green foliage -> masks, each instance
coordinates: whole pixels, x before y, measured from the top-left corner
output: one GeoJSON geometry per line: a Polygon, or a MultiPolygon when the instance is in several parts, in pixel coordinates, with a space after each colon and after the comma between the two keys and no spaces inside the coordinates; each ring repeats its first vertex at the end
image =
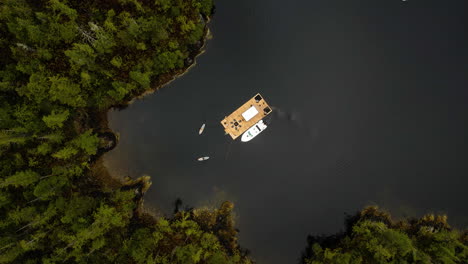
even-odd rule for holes
{"type": "MultiPolygon", "coordinates": [[[[146,222],[141,212],[141,193],[150,186],[124,186],[114,189],[103,185],[91,170],[101,141],[94,132],[105,130],[96,114],[154,87],[169,76],[179,73],[186,67],[184,60],[195,53],[193,44],[202,40],[206,25],[199,15],[206,15],[205,4],[196,0],[167,0],[149,1],[133,0],[103,1],[49,0],[43,1],[5,0],[0,2],[0,49],[3,55],[0,66],[0,191],[0,263],[248,263],[247,259],[241,254],[236,243],[224,243],[235,241],[233,227],[222,222],[215,227],[188,213],[179,213],[172,219],[162,219],[157,223],[146,222]]],[[[216,211],[210,218],[215,224],[218,216],[216,211]]]]}
{"type": "Polygon", "coordinates": [[[0,209],[1,209],[7,205],[11,203],[11,198],[8,192],[0,190],[0,209]]]}
{"type": "Polygon", "coordinates": [[[73,48],[65,51],[64,53],[69,59],[70,64],[73,68],[78,69],[83,66],[88,66],[88,68],[94,68],[94,66],[95,60],[97,55],[95,53],[93,48],[87,44],[80,44],[74,43],[73,48]]]}
{"type": "Polygon", "coordinates": [[[27,170],[25,171],[20,171],[11,176],[6,178],[2,181],[0,183],[0,188],[3,188],[8,186],[21,187],[25,187],[34,183],[39,180],[39,174],[31,170],[27,170]]]}
{"type": "Polygon", "coordinates": [[[141,11],[143,11],[143,7],[141,3],[137,0],[118,0],[121,4],[126,5],[130,5],[136,8],[136,10],[141,11]]]}
{"type": "Polygon", "coordinates": [[[85,101],[80,94],[81,90],[80,86],[69,79],[65,77],[55,76],[49,78],[51,84],[49,92],[50,97],[53,101],[57,101],[63,104],[73,107],[82,107],[86,105],[85,101]]]}
{"type": "Polygon", "coordinates": [[[45,155],[49,154],[52,150],[52,146],[48,143],[44,143],[40,144],[37,148],[37,153],[40,155],[45,155]]]}
{"type": "Polygon", "coordinates": [[[69,111],[68,110],[60,111],[53,110],[51,114],[42,118],[45,123],[46,123],[47,127],[52,128],[59,128],[63,127],[64,120],[65,121],[66,121],[69,115],[69,111]]]}
{"type": "Polygon", "coordinates": [[[171,6],[171,0],[155,0],[155,2],[156,6],[157,6],[163,11],[167,11],[171,6]]]}
{"type": "Polygon", "coordinates": [[[194,44],[201,39],[204,33],[204,28],[201,24],[197,24],[193,29],[193,30],[188,36],[188,41],[192,44],[194,44]]]}
{"type": "Polygon", "coordinates": [[[17,104],[12,115],[15,120],[15,126],[10,127],[9,131],[14,133],[18,135],[22,135],[25,136],[31,133],[42,131],[45,125],[41,119],[37,117],[42,115],[40,115],[40,110],[39,105],[22,103],[23,104],[17,104]]]}
{"type": "Polygon", "coordinates": [[[72,146],[66,146],[58,151],[51,156],[58,159],[66,160],[71,158],[78,153],[78,149],[72,146]]]}
{"type": "Polygon", "coordinates": [[[92,134],[92,130],[89,130],[79,135],[79,137],[74,140],[73,141],[74,146],[78,148],[83,150],[87,155],[92,155],[96,154],[98,146],[99,140],[98,136],[92,134]]]}
{"type": "Polygon", "coordinates": [[[44,75],[43,71],[39,71],[31,74],[29,78],[29,82],[24,86],[19,87],[16,89],[19,95],[28,97],[28,99],[33,100],[38,104],[48,99],[49,95],[48,93],[50,86],[47,75],[44,75]]]}
{"type": "Polygon", "coordinates": [[[235,252],[231,255],[224,251],[219,239],[213,234],[202,230],[199,224],[194,219],[190,219],[190,214],[183,212],[177,215],[172,221],[161,219],[152,230],[148,228],[141,228],[136,230],[128,242],[126,242],[125,252],[131,256],[132,260],[136,263],[182,263],[186,264],[205,263],[250,263],[248,260],[240,256],[239,252],[235,252]],[[161,254],[160,249],[168,247],[174,248],[170,254],[165,253],[161,254]],[[173,262],[168,262],[171,258],[173,262]]]}
{"type": "Polygon", "coordinates": [[[116,56],[115,58],[114,56],[110,62],[112,65],[118,68],[120,68],[122,65],[122,58],[120,56],[116,56]]]}
{"type": "Polygon", "coordinates": [[[135,89],[136,89],[136,85],[132,83],[127,83],[119,82],[115,81],[117,82],[113,82],[112,85],[114,89],[114,90],[107,91],[109,95],[116,100],[121,100],[128,94],[135,89]]]}
{"type": "Polygon", "coordinates": [[[117,190],[113,195],[111,198],[112,201],[119,210],[123,214],[125,219],[130,219],[136,207],[135,203],[133,201],[135,197],[135,192],[134,190],[130,190],[126,191],[117,190]]]}
{"type": "Polygon", "coordinates": [[[174,51],[176,52],[167,51],[157,55],[155,60],[156,62],[156,67],[155,67],[157,72],[164,73],[172,69],[174,69],[178,67],[182,67],[184,63],[183,61],[186,57],[185,55],[178,50],[174,51]]]}
{"type": "Polygon", "coordinates": [[[213,4],[213,0],[199,0],[201,7],[200,5],[200,9],[201,13],[207,16],[210,16],[212,14],[213,4]]]}
{"type": "Polygon", "coordinates": [[[363,210],[346,233],[333,237],[335,246],[326,248],[322,247],[319,241],[325,241],[323,238],[310,243],[304,254],[303,263],[311,264],[326,263],[447,263],[459,264],[464,263],[468,260],[468,241],[463,242],[461,234],[456,230],[452,230],[446,222],[446,218],[439,216],[436,220],[432,215],[432,220],[427,222],[428,215],[419,220],[413,220],[394,223],[387,214],[372,207],[363,210]]]}
{"type": "Polygon", "coordinates": [[[150,78],[152,74],[152,72],[145,72],[143,73],[139,71],[131,71],[129,74],[131,79],[138,83],[143,89],[148,89],[150,86],[150,78]]]}
{"type": "Polygon", "coordinates": [[[61,188],[67,184],[67,178],[62,176],[57,176],[53,175],[52,177],[49,177],[42,180],[36,185],[33,191],[34,196],[41,199],[47,199],[55,195],[60,192],[61,188]]]}
{"type": "Polygon", "coordinates": [[[24,135],[18,134],[13,131],[0,131],[0,146],[4,145],[8,145],[7,146],[13,143],[17,143],[20,144],[25,142],[27,138],[24,135]]]}
{"type": "Polygon", "coordinates": [[[90,26],[91,30],[95,33],[96,38],[93,42],[93,46],[96,50],[97,52],[101,54],[106,53],[112,53],[113,49],[113,47],[117,46],[117,44],[114,39],[113,33],[110,30],[109,32],[95,24],[91,23],[90,22],[90,26]]]}
{"type": "Polygon", "coordinates": [[[70,19],[72,20],[76,19],[78,15],[76,10],[72,8],[71,8],[64,3],[58,0],[49,0],[49,3],[50,7],[56,14],[65,15],[70,19]]]}

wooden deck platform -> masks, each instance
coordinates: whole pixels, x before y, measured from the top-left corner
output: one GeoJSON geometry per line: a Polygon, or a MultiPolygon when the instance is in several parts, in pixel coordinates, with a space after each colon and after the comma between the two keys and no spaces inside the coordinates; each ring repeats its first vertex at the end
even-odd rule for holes
{"type": "Polygon", "coordinates": [[[259,121],[272,112],[271,108],[266,102],[260,94],[257,94],[228,116],[224,118],[221,122],[224,128],[226,133],[230,135],[234,140],[241,135],[247,130],[259,121]]]}

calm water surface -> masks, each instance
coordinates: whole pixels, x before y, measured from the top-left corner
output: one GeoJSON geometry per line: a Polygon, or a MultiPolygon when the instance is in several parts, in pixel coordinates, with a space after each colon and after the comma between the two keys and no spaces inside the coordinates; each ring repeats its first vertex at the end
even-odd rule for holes
{"type": "Polygon", "coordinates": [[[468,227],[468,141],[466,137],[468,130],[468,42],[466,32],[466,1],[397,0],[365,1],[334,0],[256,1],[218,1],[217,13],[210,26],[214,36],[208,43],[207,52],[198,58],[198,64],[186,75],[154,94],[138,101],[123,111],[109,113],[111,128],[121,134],[121,140],[116,149],[106,155],[106,162],[117,171],[134,176],[151,175],[153,184],[146,196],[146,204],[171,212],[173,202],[178,196],[190,206],[217,205],[224,200],[235,201],[241,246],[249,248],[260,264],[294,263],[305,245],[307,234],[333,233],[341,229],[344,212],[351,213],[369,204],[377,204],[392,211],[396,216],[419,216],[425,212],[447,213],[452,224],[459,227],[468,227]],[[219,122],[258,91],[276,108],[269,128],[250,143],[233,142],[225,135],[219,122]],[[198,130],[202,123],[207,123],[205,133],[199,137],[198,130]],[[195,161],[199,156],[211,156],[210,160],[202,163],[195,161]]]}

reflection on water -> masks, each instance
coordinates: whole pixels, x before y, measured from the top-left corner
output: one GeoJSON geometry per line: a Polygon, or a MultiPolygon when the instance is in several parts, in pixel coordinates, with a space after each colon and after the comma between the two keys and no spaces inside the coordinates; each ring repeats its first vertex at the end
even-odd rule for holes
{"type": "Polygon", "coordinates": [[[214,37],[208,44],[206,53],[198,58],[198,65],[185,75],[156,93],[136,102],[123,111],[109,112],[111,128],[120,133],[120,142],[114,150],[106,154],[106,161],[113,170],[136,177],[145,174],[151,175],[153,184],[147,194],[145,203],[167,213],[172,212],[174,202],[178,197],[188,206],[217,206],[225,199],[234,201],[242,246],[249,248],[259,263],[292,263],[299,257],[308,233],[334,233],[342,227],[344,212],[351,213],[369,204],[378,204],[391,210],[393,215],[411,216],[429,212],[448,212],[450,222],[456,226],[468,226],[466,203],[468,141],[464,140],[468,130],[467,77],[464,66],[468,58],[468,44],[462,21],[467,4],[436,1],[394,1],[296,0],[288,3],[278,0],[243,1],[221,1],[211,25],[214,37]],[[249,143],[243,144],[224,135],[220,120],[258,92],[275,108],[267,129],[249,143]],[[198,131],[202,123],[207,124],[203,134],[199,136],[198,131]],[[209,160],[202,162],[196,160],[203,156],[210,156],[209,160]]]}

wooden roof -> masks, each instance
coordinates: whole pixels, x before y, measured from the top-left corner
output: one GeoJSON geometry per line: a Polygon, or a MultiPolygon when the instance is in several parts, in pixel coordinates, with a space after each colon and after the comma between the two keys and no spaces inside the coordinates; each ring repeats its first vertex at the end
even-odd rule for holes
{"type": "Polygon", "coordinates": [[[241,135],[247,130],[259,121],[272,112],[271,108],[266,102],[262,96],[258,93],[228,116],[224,118],[221,122],[224,128],[226,133],[230,135],[234,140],[241,135]],[[247,121],[242,115],[245,112],[251,107],[255,107],[259,114],[257,114],[247,121]]]}

